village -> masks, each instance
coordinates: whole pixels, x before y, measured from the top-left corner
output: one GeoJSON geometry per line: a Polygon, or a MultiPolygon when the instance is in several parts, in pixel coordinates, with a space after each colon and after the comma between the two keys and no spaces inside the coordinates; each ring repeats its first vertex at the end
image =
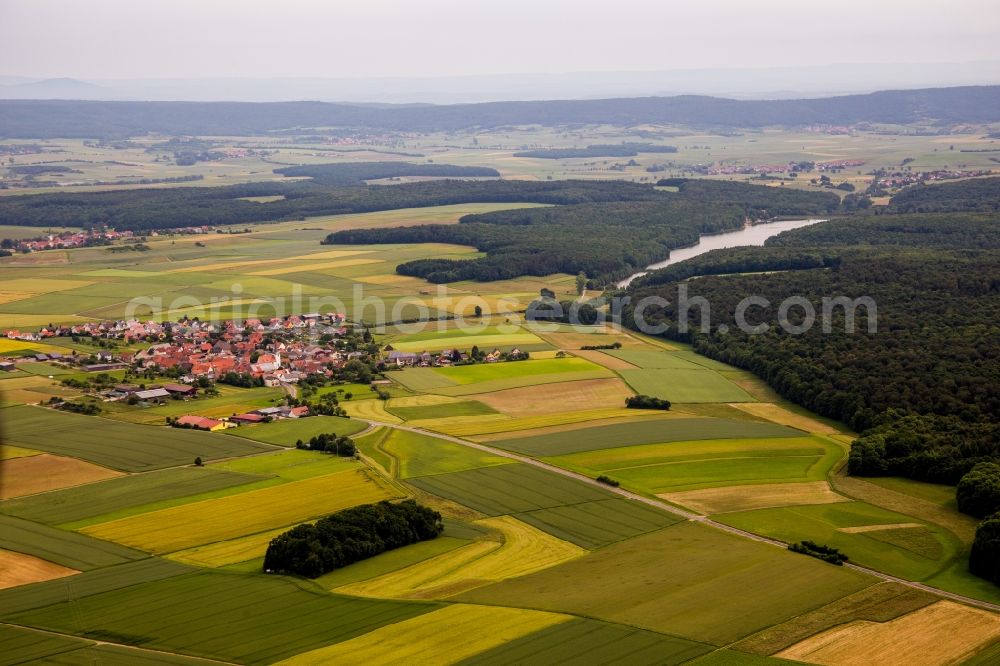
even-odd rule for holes
{"type": "MultiPolygon", "coordinates": [[[[14,239],[6,238],[0,239],[0,248],[6,250],[27,253],[45,250],[100,246],[111,245],[116,241],[127,241],[137,237],[131,230],[117,231],[113,229],[89,229],[75,232],[63,232],[56,234],[45,234],[26,239],[14,239]]],[[[169,230],[173,234],[210,234],[211,228],[206,226],[195,226],[169,230]]],[[[152,230],[143,234],[143,236],[155,237],[160,235],[156,230],[152,230]]]]}

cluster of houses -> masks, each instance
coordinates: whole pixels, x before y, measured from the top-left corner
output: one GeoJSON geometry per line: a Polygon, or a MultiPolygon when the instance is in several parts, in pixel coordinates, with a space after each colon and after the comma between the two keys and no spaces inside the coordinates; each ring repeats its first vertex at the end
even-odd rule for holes
{"type": "Polygon", "coordinates": [[[992,171],[986,170],[971,171],[965,170],[937,170],[933,171],[913,172],[898,171],[894,172],[878,172],[873,182],[873,187],[889,190],[902,188],[912,184],[959,179],[992,175],[992,171]]]}
{"type": "MultiPolygon", "coordinates": [[[[419,353],[393,350],[388,346],[387,362],[398,367],[442,367],[473,360],[470,354],[456,349],[445,350],[438,353],[432,353],[425,351],[419,353]]],[[[529,355],[516,347],[509,352],[503,352],[497,348],[477,359],[486,363],[494,363],[502,361],[511,361],[527,359],[529,355]]]]}
{"type": "Polygon", "coordinates": [[[121,232],[110,229],[101,231],[90,230],[75,232],[66,232],[55,235],[51,234],[29,239],[17,240],[13,242],[13,249],[24,252],[38,251],[52,249],[66,249],[80,247],[132,237],[134,232],[127,230],[121,232]]]}

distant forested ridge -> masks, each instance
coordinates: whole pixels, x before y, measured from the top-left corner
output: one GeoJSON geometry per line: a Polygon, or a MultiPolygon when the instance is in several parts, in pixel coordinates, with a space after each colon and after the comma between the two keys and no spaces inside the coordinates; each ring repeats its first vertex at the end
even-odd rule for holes
{"type": "MultiPolygon", "coordinates": [[[[876,217],[848,218],[838,220],[834,223],[822,223],[799,229],[793,234],[780,234],[765,241],[768,247],[809,247],[857,245],[915,247],[1000,249],[1000,216],[994,215],[951,213],[916,215],[883,215],[876,217]]],[[[1000,178],[996,185],[1000,189],[1000,178]]]]}
{"type": "Polygon", "coordinates": [[[369,180],[405,177],[460,178],[499,178],[500,174],[496,169],[485,167],[448,165],[444,164],[417,164],[406,162],[364,162],[360,163],[341,163],[295,166],[276,169],[273,172],[292,177],[310,177],[314,183],[330,186],[339,186],[362,185],[369,180]]]}
{"type": "Polygon", "coordinates": [[[746,219],[765,219],[778,215],[810,215],[834,211],[840,201],[835,195],[726,182],[693,180],[681,183],[678,194],[649,190],[650,200],[608,203],[602,202],[550,208],[518,209],[462,217],[459,225],[432,225],[341,231],[330,234],[323,243],[333,244],[418,243],[436,242],[471,245],[488,256],[470,260],[427,259],[404,263],[396,268],[399,274],[421,277],[438,284],[463,280],[493,281],[527,275],[542,276],[558,272],[585,273],[594,284],[602,285],[627,276],[669,255],[670,250],[696,243],[700,235],[740,229],[746,219]]]}
{"type": "Polygon", "coordinates": [[[230,225],[302,219],[310,216],[343,214],[466,203],[518,202],[563,205],[598,202],[657,200],[665,195],[649,185],[616,181],[467,181],[451,180],[398,184],[390,186],[324,186],[309,182],[278,183],[254,183],[222,187],[190,187],[170,189],[147,189],[100,192],[62,192],[47,194],[0,197],[0,223],[33,226],[109,226],[121,230],[149,230],[204,225],[230,225]],[[278,195],[284,199],[261,204],[242,198],[278,195]]]}
{"type": "Polygon", "coordinates": [[[960,211],[975,212],[1000,212],[1000,177],[988,177],[955,181],[937,184],[917,184],[904,189],[891,198],[889,208],[892,212],[907,213],[952,212],[960,211]]]}
{"type": "Polygon", "coordinates": [[[513,157],[522,157],[544,159],[586,158],[615,157],[633,157],[641,153],[676,153],[678,149],[674,146],[649,144],[650,143],[623,143],[621,144],[606,144],[590,145],[585,148],[565,148],[530,150],[514,153],[513,157]]]}
{"type": "Polygon", "coordinates": [[[405,131],[447,131],[520,125],[602,124],[631,125],[647,123],[681,124],[703,127],[734,127],[799,126],[817,124],[848,125],[863,122],[902,124],[931,121],[980,123],[1000,121],[1000,86],[968,86],[960,87],[889,91],[815,99],[781,100],[737,100],[694,95],[588,100],[497,102],[474,104],[401,106],[383,105],[371,106],[307,102],[250,103],[234,102],[119,102],[47,100],[0,100],[0,128],[6,138],[115,138],[148,134],[229,136],[260,134],[282,129],[344,127],[405,131]]]}

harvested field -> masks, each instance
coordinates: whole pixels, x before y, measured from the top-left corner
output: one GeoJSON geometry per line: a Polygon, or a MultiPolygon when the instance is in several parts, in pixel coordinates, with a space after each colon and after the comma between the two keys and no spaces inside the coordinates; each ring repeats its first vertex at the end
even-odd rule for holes
{"type": "Polygon", "coordinates": [[[440,664],[453,664],[544,629],[570,621],[571,616],[523,609],[456,604],[381,628],[354,639],[295,656],[279,663],[283,666],[308,666],[330,664],[364,663],[373,666],[407,663],[440,664]]]}
{"type": "Polygon", "coordinates": [[[958,663],[1000,636],[1000,617],[992,613],[943,600],[898,618],[882,623],[860,620],[810,637],[780,652],[776,656],[832,666],[858,666],[875,663],[891,666],[906,666],[917,664],[932,666],[958,663]]]}
{"type": "Polygon", "coordinates": [[[201,501],[90,526],[83,529],[84,533],[158,553],[172,552],[222,540],[232,539],[281,527],[357,505],[399,496],[398,492],[380,479],[357,469],[346,471],[214,499],[201,501]]]}
{"type": "Polygon", "coordinates": [[[776,404],[775,403],[735,403],[730,406],[744,411],[750,414],[764,418],[772,422],[792,427],[815,434],[838,434],[837,429],[818,420],[804,415],[798,414],[776,404]]]}
{"type": "Polygon", "coordinates": [[[12,459],[5,462],[3,482],[0,486],[0,499],[7,499],[71,487],[120,476],[123,474],[118,472],[73,458],[43,454],[12,459]]]}
{"type": "Polygon", "coordinates": [[[477,525],[498,531],[503,537],[502,543],[491,541],[478,541],[411,566],[376,578],[338,588],[336,591],[352,595],[391,598],[432,599],[448,597],[473,588],[538,571],[583,555],[586,551],[578,546],[554,537],[510,516],[502,516],[475,521],[477,525]]]}
{"type": "Polygon", "coordinates": [[[38,582],[61,578],[79,573],[79,571],[50,562],[46,560],[21,553],[0,549],[0,590],[38,582]]]}
{"type": "Polygon", "coordinates": [[[492,407],[496,410],[515,417],[528,416],[573,410],[594,409],[612,407],[623,408],[625,399],[634,394],[619,378],[576,381],[526,387],[469,396],[492,407]]]}
{"type": "Polygon", "coordinates": [[[826,481],[818,481],[803,483],[783,483],[775,484],[730,486],[660,494],[660,497],[670,502],[682,505],[706,515],[729,512],[784,506],[833,503],[850,501],[849,499],[834,492],[826,481]]]}

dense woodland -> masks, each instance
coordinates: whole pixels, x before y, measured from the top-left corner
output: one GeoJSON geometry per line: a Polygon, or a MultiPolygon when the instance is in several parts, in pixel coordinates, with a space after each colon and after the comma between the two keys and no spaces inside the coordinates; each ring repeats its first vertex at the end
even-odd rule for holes
{"type": "Polygon", "coordinates": [[[506,102],[445,105],[385,105],[371,106],[308,102],[253,103],[227,102],[117,102],[48,100],[0,100],[0,126],[8,138],[120,138],[147,134],[223,136],[261,134],[289,128],[349,127],[401,131],[448,131],[516,125],[613,124],[626,126],[646,123],[681,124],[697,127],[737,127],[798,126],[818,124],[847,125],[864,122],[904,124],[930,121],[984,123],[1000,120],[1000,86],[968,86],[917,90],[889,91],[826,98],[787,100],[736,100],[694,95],[613,99],[506,102]]]}
{"type": "Polygon", "coordinates": [[[937,184],[919,184],[908,187],[891,198],[889,208],[891,212],[906,213],[922,213],[963,211],[978,212],[1000,212],[1000,176],[955,181],[937,184]]]}
{"type": "Polygon", "coordinates": [[[585,273],[593,284],[603,285],[627,276],[669,255],[670,250],[696,243],[700,235],[740,229],[746,219],[764,219],[781,215],[811,215],[834,211],[839,203],[835,195],[724,182],[695,180],[682,182],[677,193],[654,192],[653,200],[623,203],[594,203],[548,208],[519,209],[464,216],[458,225],[433,225],[340,231],[329,235],[324,242],[333,244],[416,243],[438,242],[471,245],[488,256],[471,260],[426,259],[405,263],[396,268],[400,274],[421,277],[436,283],[470,280],[486,281],[508,279],[524,275],[542,276],[558,272],[585,273]]]}
{"type": "MultiPolygon", "coordinates": [[[[843,246],[846,238],[855,246],[880,246],[1000,249],[1000,219],[995,215],[949,213],[945,214],[902,215],[886,215],[874,217],[840,219],[834,223],[818,224],[800,229],[793,234],[780,234],[769,239],[765,244],[769,247],[810,247],[843,246]]],[[[995,186],[1000,194],[1000,178],[995,186]]]]}
{"type": "Polygon", "coordinates": [[[352,563],[410,544],[432,539],[440,535],[444,529],[441,514],[411,500],[395,503],[384,501],[374,504],[361,505],[326,516],[313,524],[301,524],[271,540],[264,558],[263,569],[270,573],[289,573],[314,578],[352,563]]]}

